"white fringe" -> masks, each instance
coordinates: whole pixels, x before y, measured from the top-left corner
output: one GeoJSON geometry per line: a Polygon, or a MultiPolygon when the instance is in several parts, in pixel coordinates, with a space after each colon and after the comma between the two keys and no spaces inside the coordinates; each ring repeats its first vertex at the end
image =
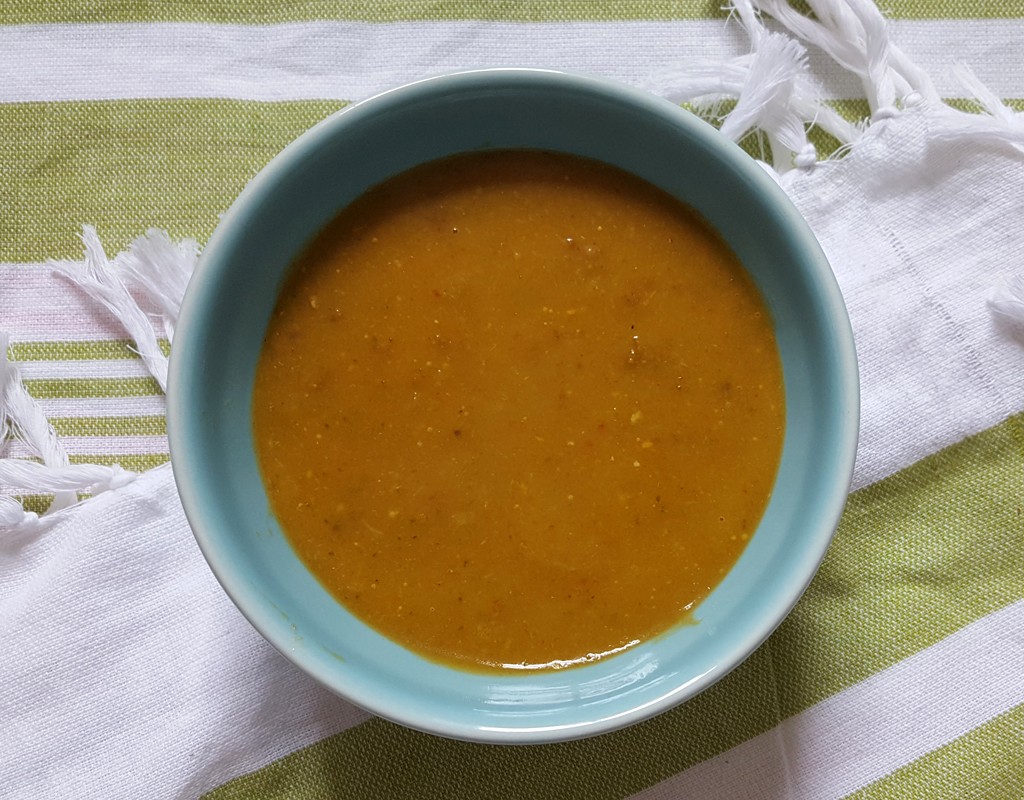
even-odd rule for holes
{"type": "Polygon", "coordinates": [[[188,239],[174,243],[165,232],[155,229],[149,229],[145,236],[135,240],[127,251],[117,256],[113,263],[123,276],[129,288],[146,299],[160,312],[163,330],[168,340],[173,343],[174,331],[186,288],[199,254],[200,247],[194,240],[188,239]]]}
{"type": "Polygon", "coordinates": [[[780,173],[794,166],[809,167],[818,161],[815,148],[808,140],[798,100],[807,68],[807,51],[798,43],[781,34],[764,33],[759,39],[743,85],[739,91],[736,105],[721,127],[721,132],[736,142],[755,128],[762,131],[767,135],[773,154],[773,167],[780,173]]]}
{"type": "Polygon", "coordinates": [[[120,321],[132,339],[143,362],[162,390],[166,391],[168,360],[160,348],[157,333],[152,322],[129,291],[123,279],[113,263],[108,260],[94,226],[86,225],[82,237],[85,250],[85,262],[50,262],[53,268],[83,289],[88,295],[102,304],[120,321]]]}
{"type": "Polygon", "coordinates": [[[1024,273],[1008,277],[1002,285],[995,287],[989,298],[989,305],[995,313],[1020,325],[1024,325],[1024,273]]]}
{"type": "MultiPolygon", "coordinates": [[[[5,445],[9,436],[13,436],[25,442],[31,452],[38,456],[48,469],[61,470],[69,465],[68,456],[57,435],[39,406],[24,387],[19,368],[8,358],[9,338],[8,333],[0,332],[0,446],[5,445]]],[[[49,508],[54,511],[70,506],[78,500],[74,491],[62,490],[57,492],[49,508]]],[[[21,462],[13,459],[0,459],[0,486],[8,486],[7,471],[10,466],[21,462]]]]}
{"type": "Polygon", "coordinates": [[[894,116],[901,108],[925,102],[941,103],[931,79],[891,42],[885,19],[872,0],[807,0],[815,18],[800,13],[785,0],[732,0],[731,9],[751,40],[751,53],[721,65],[679,64],[648,82],[649,89],[677,102],[686,102],[711,111],[734,99],[737,105],[722,124],[722,131],[736,142],[755,129],[765,135],[772,149],[773,167],[778,173],[812,168],[818,157],[805,132],[811,124],[834,136],[844,147],[854,144],[865,129],[846,120],[820,99],[818,88],[807,68],[806,46],[815,46],[861,80],[874,123],[894,116]],[[763,22],[764,14],[773,18],[786,32],[770,32],[763,22]]]}
{"type": "Polygon", "coordinates": [[[758,11],[768,14],[806,43],[817,47],[846,69],[860,78],[872,113],[872,119],[876,121],[893,115],[909,95],[937,102],[939,98],[929,77],[908,59],[904,53],[891,43],[885,18],[872,0],[806,0],[816,19],[798,12],[785,0],[750,0],[758,11]]]}
{"type": "Polygon", "coordinates": [[[16,491],[38,493],[86,493],[95,495],[104,491],[120,488],[136,479],[137,473],[124,470],[118,465],[70,465],[56,468],[32,461],[21,459],[5,459],[0,464],[0,481],[16,491]]]}
{"type": "Polygon", "coordinates": [[[45,526],[41,518],[34,512],[25,510],[16,499],[0,495],[0,532],[31,532],[40,530],[45,526]]]}
{"type": "Polygon", "coordinates": [[[961,112],[948,107],[942,126],[934,132],[937,139],[951,139],[965,136],[1010,145],[1019,148],[1024,147],[1024,113],[1014,112],[989,90],[965,64],[954,66],[954,74],[970,98],[976,101],[982,109],[982,113],[961,112]]]}
{"type": "Polygon", "coordinates": [[[688,102],[712,116],[726,101],[735,100],[735,106],[726,117],[721,127],[722,133],[737,143],[754,130],[765,134],[772,151],[774,170],[780,174],[794,168],[808,169],[817,162],[817,153],[807,137],[806,122],[815,121],[844,143],[851,141],[857,130],[820,101],[818,91],[809,74],[806,48],[786,34],[767,31],[750,0],[734,0],[734,10],[737,18],[751,40],[752,52],[723,64],[683,64],[661,71],[659,75],[649,80],[646,88],[675,102],[688,102]]]}

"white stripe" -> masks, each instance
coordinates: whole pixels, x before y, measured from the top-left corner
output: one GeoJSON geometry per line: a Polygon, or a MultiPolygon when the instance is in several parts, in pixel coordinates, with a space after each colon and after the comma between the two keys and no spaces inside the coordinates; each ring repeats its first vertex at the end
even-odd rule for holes
{"type": "MultiPolygon", "coordinates": [[[[392,86],[445,71],[502,66],[542,67],[586,72],[641,86],[667,68],[701,62],[717,63],[748,51],[750,45],[738,25],[718,20],[519,23],[475,21],[372,23],[337,21],[254,26],[187,23],[43,25],[8,26],[0,30],[0,102],[183,97],[235,98],[266,101],[321,98],[358,100],[392,86]]],[[[1024,87],[1024,59],[1020,58],[1021,25],[1003,20],[957,20],[953,21],[894,21],[891,26],[893,41],[933,78],[942,96],[963,95],[950,70],[953,61],[970,66],[998,96],[1018,97],[1024,87]]],[[[824,97],[862,97],[858,82],[821,54],[811,53],[813,72],[824,82],[824,97]]]]}
{"type": "Polygon", "coordinates": [[[892,42],[932,79],[940,97],[965,97],[965,89],[955,77],[953,67],[957,64],[967,66],[998,98],[1024,98],[1024,60],[1020,44],[1024,36],[1024,20],[989,19],[985,20],[894,20],[888,26],[892,42]]]}
{"type": "Polygon", "coordinates": [[[843,797],[950,742],[1024,701],[1024,601],[1020,601],[978,620],[936,644],[785,721],[777,727],[634,796],[630,800],[651,800],[682,797],[727,797],[736,800],[773,800],[777,798],[820,800],[843,797]]]}
{"type": "Polygon", "coordinates": [[[672,23],[643,22],[528,24],[471,21],[376,24],[350,21],[292,23],[269,26],[217,25],[185,23],[16,26],[0,30],[0,73],[11,76],[0,85],[0,101],[102,99],[137,97],[227,97],[269,101],[316,98],[357,99],[429,74],[488,66],[530,66],[569,69],[602,74],[635,84],[645,79],[653,67],[685,57],[721,60],[745,51],[749,47],[741,30],[720,20],[672,23]],[[700,43],[682,53],[679,42],[700,43]]]}
{"type": "MultiPolygon", "coordinates": [[[[122,455],[148,455],[152,454],[165,455],[169,452],[166,436],[64,436],[59,439],[69,456],[122,455]]],[[[22,458],[30,457],[34,455],[20,440],[12,440],[3,453],[3,457],[22,458]]]]}
{"type": "Polygon", "coordinates": [[[23,380],[43,379],[70,379],[83,378],[94,379],[151,377],[141,359],[118,359],[114,360],[18,361],[23,380]]]}
{"type": "Polygon", "coordinates": [[[12,342],[25,341],[56,341],[123,340],[128,338],[123,326],[98,303],[92,302],[81,289],[59,276],[46,263],[0,263],[0,329],[11,334],[12,342]]]}

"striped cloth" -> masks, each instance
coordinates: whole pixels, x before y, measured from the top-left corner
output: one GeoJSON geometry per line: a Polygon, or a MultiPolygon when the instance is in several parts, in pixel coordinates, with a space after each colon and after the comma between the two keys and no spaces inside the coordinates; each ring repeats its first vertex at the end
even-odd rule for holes
{"type": "MultiPolygon", "coordinates": [[[[1024,126],[1012,112],[1024,110],[1024,5],[1020,0],[890,0],[878,31],[849,21],[865,0],[807,0],[836,41],[789,18],[781,0],[736,4],[775,12],[763,29],[728,17],[716,0],[445,0],[202,0],[151,3],[6,1],[0,11],[0,329],[11,336],[8,352],[73,464],[119,465],[143,477],[65,511],[50,529],[0,531],[0,632],[8,654],[0,662],[0,793],[3,797],[453,797],[656,798],[1024,797],[1024,333],[985,305],[988,291],[1020,264],[1024,126]],[[830,256],[850,307],[864,380],[864,424],[853,493],[833,545],[808,593],[776,634],[741,667],[697,699],[635,728],[585,741],[530,748],[500,748],[442,740],[376,719],[324,693],[270,650],[222,597],[198,555],[170,492],[163,395],[116,317],[48,264],[53,259],[83,259],[82,225],[94,225],[111,256],[153,227],[202,244],[245,183],[291,139],[343,105],[405,81],[456,69],[505,65],[561,68],[611,77],[705,109],[753,154],[771,161],[830,256]],[[718,93],[707,89],[727,65],[743,67],[759,30],[808,43],[807,79],[813,98],[789,97],[791,111],[806,99],[819,125],[788,134],[748,105],[743,81],[718,93]],[[138,608],[113,613],[98,590],[60,599],[60,615],[96,608],[82,629],[32,615],[33,600],[99,579],[62,561],[87,541],[89,558],[142,593],[138,608]],[[175,597],[204,616],[207,649],[233,644],[195,667],[142,630],[175,597]],[[858,33],[890,45],[895,89],[842,48],[858,33]],[[100,677],[141,664],[148,675],[113,693],[100,677]],[[147,561],[180,566],[148,578],[131,570],[147,561]],[[103,684],[102,704],[69,699],[103,684]],[[121,650],[101,638],[116,623],[121,650]],[[816,166],[800,155],[837,156],[816,166]],[[59,635],[43,642],[44,621],[59,635]]],[[[0,486],[40,514],[52,500],[47,492],[0,486]]],[[[10,435],[0,457],[33,458],[32,445],[10,435]]]]}

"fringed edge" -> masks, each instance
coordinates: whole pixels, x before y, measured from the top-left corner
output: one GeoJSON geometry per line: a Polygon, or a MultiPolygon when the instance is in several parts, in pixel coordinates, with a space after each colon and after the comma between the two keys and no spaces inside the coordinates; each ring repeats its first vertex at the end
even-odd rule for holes
{"type": "MultiPolygon", "coordinates": [[[[53,269],[108,309],[125,328],[144,364],[162,390],[166,391],[168,361],[159,344],[158,327],[172,340],[184,294],[199,254],[198,244],[191,240],[174,243],[163,231],[151,230],[113,260],[107,258],[94,227],[83,227],[84,262],[50,262],[53,269]],[[156,321],[144,308],[155,309],[156,321]]],[[[12,436],[20,439],[39,460],[0,458],[0,484],[7,496],[0,496],[0,530],[42,530],[53,513],[78,503],[80,494],[94,495],[129,484],[138,475],[115,465],[71,465],[61,442],[37,403],[24,387],[18,365],[8,358],[9,334],[0,333],[0,448],[12,436]],[[24,509],[16,497],[22,494],[51,494],[55,498],[43,516],[24,509]]]]}
{"type": "Polygon", "coordinates": [[[88,225],[83,227],[84,262],[54,261],[50,263],[54,270],[81,288],[85,293],[108,309],[123,326],[134,342],[141,359],[162,390],[166,392],[168,361],[161,348],[154,322],[140,304],[146,302],[158,309],[165,334],[171,339],[184,293],[198,254],[198,246],[189,240],[175,246],[164,232],[152,230],[132,244],[129,250],[112,261],[107,258],[95,228],[88,225]]]}
{"type": "Polygon", "coordinates": [[[200,249],[198,243],[191,239],[173,242],[163,230],[149,229],[146,235],[135,240],[128,250],[118,255],[114,261],[115,271],[121,274],[126,285],[131,292],[147,301],[158,310],[165,336],[172,343],[184,295],[199,255],[200,249]]]}
{"type": "Polygon", "coordinates": [[[871,125],[889,118],[906,106],[941,101],[930,79],[890,40],[886,20],[871,0],[807,0],[813,17],[796,10],[785,0],[733,0],[728,9],[751,39],[751,52],[720,66],[702,65],[677,65],[649,82],[648,89],[675,101],[690,103],[705,114],[732,100],[736,105],[723,122],[721,132],[737,142],[755,130],[765,135],[772,152],[771,170],[784,186],[796,174],[809,171],[819,163],[819,156],[807,132],[812,125],[833,136],[840,144],[839,153],[850,150],[871,125]],[[822,100],[819,85],[809,72],[806,46],[815,46],[861,80],[871,113],[868,125],[849,122],[822,100]],[[764,20],[770,17],[784,30],[770,31],[764,20]]]}
{"type": "MultiPolygon", "coordinates": [[[[890,40],[888,22],[872,0],[806,0],[810,15],[797,10],[786,0],[732,0],[729,9],[751,39],[752,52],[717,67],[705,64],[675,66],[649,82],[648,89],[676,102],[687,102],[710,114],[730,100],[736,104],[721,126],[721,132],[737,143],[751,131],[760,130],[768,139],[774,163],[761,165],[785,187],[816,166],[819,158],[806,132],[810,126],[817,126],[840,141],[839,155],[848,152],[871,128],[914,106],[928,106],[940,115],[942,122],[932,133],[937,140],[968,137],[985,139],[1024,150],[1024,114],[1012,111],[964,65],[954,66],[954,75],[980,109],[980,113],[955,109],[943,102],[930,78],[890,40]],[[814,46],[861,80],[871,117],[863,126],[846,121],[822,100],[808,69],[806,46],[814,46]],[[764,23],[770,16],[785,32],[771,32],[764,23]]],[[[1016,321],[1024,320],[1024,277],[1016,276],[994,291],[989,302],[993,312],[1016,321]]]]}
{"type": "Polygon", "coordinates": [[[661,70],[647,81],[645,88],[672,101],[689,103],[705,116],[714,116],[727,101],[736,103],[722,121],[721,132],[736,143],[756,129],[766,135],[772,154],[770,173],[776,178],[793,169],[810,169],[819,161],[816,149],[807,136],[805,123],[813,120],[843,143],[851,142],[856,134],[856,128],[819,101],[817,88],[810,77],[806,47],[786,34],[768,31],[751,0],[737,0],[730,9],[751,40],[751,52],[723,64],[682,64],[661,70]]]}
{"type": "Polygon", "coordinates": [[[647,89],[674,101],[689,103],[708,116],[728,102],[736,103],[721,125],[722,133],[737,142],[755,130],[764,134],[772,150],[772,169],[784,184],[796,174],[813,169],[820,160],[806,132],[811,125],[822,130],[840,142],[839,154],[848,151],[873,126],[895,116],[904,109],[924,104],[948,110],[948,135],[963,133],[997,136],[1015,142],[1021,140],[1021,120],[964,68],[957,71],[963,84],[982,107],[984,114],[961,112],[944,105],[929,76],[891,41],[887,20],[872,0],[806,0],[810,14],[801,13],[786,0],[732,0],[727,9],[751,40],[751,52],[721,65],[681,63],[662,70],[647,82],[647,89]],[[815,47],[861,81],[871,117],[863,124],[848,121],[822,100],[819,85],[809,72],[806,47],[815,47]],[[770,18],[781,31],[769,29],[765,21],[770,18]]]}

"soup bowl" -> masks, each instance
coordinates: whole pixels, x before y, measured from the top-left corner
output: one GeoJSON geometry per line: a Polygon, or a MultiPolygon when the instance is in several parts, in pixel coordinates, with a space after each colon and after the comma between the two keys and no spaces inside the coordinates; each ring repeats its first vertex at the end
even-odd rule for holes
{"type": "Polygon", "coordinates": [[[484,70],[424,80],[352,105],[301,135],[252,180],[223,218],[201,257],[186,294],[171,355],[168,424],[173,471],[186,514],[202,552],[222,586],[251,624],[278,650],[318,682],[373,713],[423,731],[467,740],[510,743],[551,742],[602,733],[647,719],[701,692],[747,658],[788,614],[813,576],[835,531],[852,475],[858,424],[858,379],[850,323],[832,272],[809,228],[775,182],[748,156],[704,122],[669,102],[605,80],[539,70],[484,70]],[[267,325],[289,267],[310,241],[338,212],[371,187],[416,165],[457,153],[523,147],[568,153],[613,164],[659,187],[697,210],[725,240],[758,285],[772,317],[783,369],[787,425],[777,478],[765,513],[739,560],[682,625],[619,654],[568,670],[469,672],[422,658],[356,619],[325,590],[294,553],[271,508],[255,454],[252,419],[254,377],[267,325]]]}

